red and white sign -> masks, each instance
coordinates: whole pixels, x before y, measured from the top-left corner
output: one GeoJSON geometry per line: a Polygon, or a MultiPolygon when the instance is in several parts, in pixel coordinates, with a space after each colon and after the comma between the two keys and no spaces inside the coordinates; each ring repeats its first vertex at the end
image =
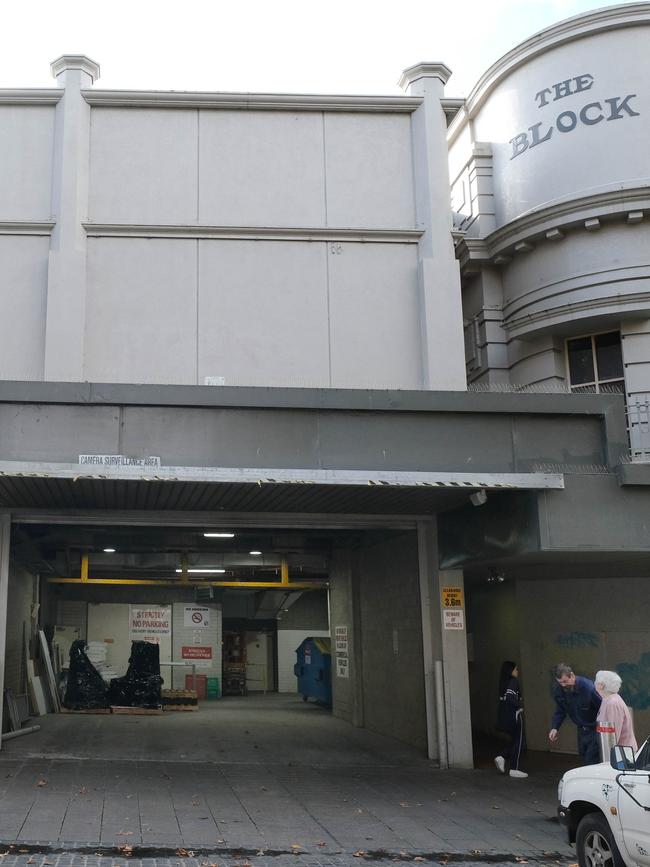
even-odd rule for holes
{"type": "Polygon", "coordinates": [[[210,608],[199,606],[186,605],[184,608],[184,627],[190,627],[195,629],[208,628],[210,625],[210,608]]]}
{"type": "Polygon", "coordinates": [[[212,660],[212,646],[193,646],[182,646],[181,651],[182,659],[191,660],[212,660]]]}
{"type": "Polygon", "coordinates": [[[137,640],[160,644],[171,636],[171,607],[132,606],[130,608],[130,641],[137,640]]]}

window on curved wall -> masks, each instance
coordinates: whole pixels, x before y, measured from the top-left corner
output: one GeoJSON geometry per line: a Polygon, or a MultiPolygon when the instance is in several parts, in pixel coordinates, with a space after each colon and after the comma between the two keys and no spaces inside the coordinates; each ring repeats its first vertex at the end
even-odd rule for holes
{"type": "Polygon", "coordinates": [[[583,392],[596,393],[611,392],[624,393],[624,377],[620,333],[615,331],[567,339],[566,344],[568,379],[571,392],[576,393],[583,392]]]}

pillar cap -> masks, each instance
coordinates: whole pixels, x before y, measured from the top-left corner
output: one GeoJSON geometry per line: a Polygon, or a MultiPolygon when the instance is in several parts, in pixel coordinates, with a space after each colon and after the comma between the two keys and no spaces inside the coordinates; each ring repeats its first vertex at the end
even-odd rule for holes
{"type": "Polygon", "coordinates": [[[404,91],[416,81],[423,78],[437,78],[445,85],[453,72],[444,63],[438,62],[421,62],[404,70],[399,80],[398,84],[404,91]]]}
{"type": "Polygon", "coordinates": [[[51,63],[52,76],[57,77],[62,73],[68,70],[80,70],[88,74],[93,82],[97,80],[100,76],[100,65],[88,57],[81,54],[63,54],[51,63]]]}

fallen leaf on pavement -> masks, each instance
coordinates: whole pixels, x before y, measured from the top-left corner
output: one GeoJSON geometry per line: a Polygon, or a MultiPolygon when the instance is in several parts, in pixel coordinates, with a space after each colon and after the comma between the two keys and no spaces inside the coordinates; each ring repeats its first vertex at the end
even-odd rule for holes
{"type": "Polygon", "coordinates": [[[47,785],[47,780],[43,779],[39,779],[36,784],[37,787],[43,787],[47,785]]]}
{"type": "Polygon", "coordinates": [[[360,857],[364,857],[366,853],[364,850],[359,850],[353,853],[353,857],[359,858],[360,857]]]}
{"type": "Polygon", "coordinates": [[[406,801],[400,801],[399,804],[400,807],[408,807],[409,805],[410,804],[406,801]]]}
{"type": "Polygon", "coordinates": [[[131,831],[120,831],[116,833],[116,836],[129,836],[133,835],[133,832],[131,831]]]}
{"type": "Polygon", "coordinates": [[[180,857],[186,857],[188,854],[187,850],[183,848],[179,848],[175,850],[175,854],[180,857]]]}
{"type": "Polygon", "coordinates": [[[422,862],[426,860],[421,856],[416,856],[412,859],[417,862],[422,862]]]}
{"type": "Polygon", "coordinates": [[[302,847],[300,844],[294,843],[290,845],[292,849],[301,849],[302,847]]]}
{"type": "Polygon", "coordinates": [[[265,853],[263,849],[261,849],[257,851],[257,855],[260,856],[264,856],[265,853]]]}

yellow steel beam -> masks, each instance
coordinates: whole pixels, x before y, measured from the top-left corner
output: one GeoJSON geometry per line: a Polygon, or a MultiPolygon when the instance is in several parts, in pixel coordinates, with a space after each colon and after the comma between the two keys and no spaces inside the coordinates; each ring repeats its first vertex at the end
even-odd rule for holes
{"type": "Polygon", "coordinates": [[[86,580],[79,578],[48,577],[46,582],[56,584],[115,585],[156,586],[169,586],[173,587],[186,586],[207,586],[232,588],[295,589],[316,589],[328,587],[328,582],[289,582],[291,583],[272,581],[214,581],[200,580],[183,582],[176,579],[157,579],[153,580],[141,579],[101,578],[90,578],[86,580]]]}
{"type": "Polygon", "coordinates": [[[81,577],[80,579],[82,583],[88,582],[89,566],[89,554],[82,554],[81,561],[81,569],[80,573],[81,577]]]}
{"type": "Polygon", "coordinates": [[[288,561],[286,556],[282,556],[281,561],[281,581],[283,585],[288,584],[289,580],[288,561]]]}

